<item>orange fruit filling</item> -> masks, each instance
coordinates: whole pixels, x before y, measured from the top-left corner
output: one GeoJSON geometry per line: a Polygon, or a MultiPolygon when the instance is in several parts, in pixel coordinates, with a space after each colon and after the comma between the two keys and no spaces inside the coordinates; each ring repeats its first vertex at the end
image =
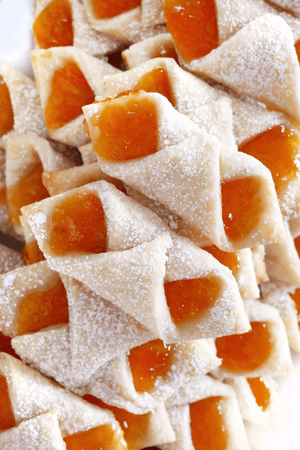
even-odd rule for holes
{"type": "Polygon", "coordinates": [[[6,188],[4,187],[5,188],[1,188],[0,191],[0,204],[6,204],[7,199],[6,196],[6,188]]]}
{"type": "Polygon", "coordinates": [[[239,374],[259,369],[267,360],[270,357],[272,350],[271,336],[268,328],[268,324],[264,322],[251,322],[252,330],[246,333],[226,336],[216,339],[217,355],[218,357],[223,359],[221,367],[225,370],[239,374]]]}
{"type": "Polygon", "coordinates": [[[55,207],[52,216],[52,228],[49,243],[50,248],[53,253],[61,256],[73,252],[102,253],[106,251],[107,243],[107,232],[103,207],[100,199],[96,195],[79,192],[69,197],[60,204],[55,207]]]}
{"type": "Polygon", "coordinates": [[[175,60],[178,64],[178,56],[176,52],[175,48],[165,48],[167,49],[162,49],[161,51],[156,54],[155,54],[154,58],[161,58],[159,57],[171,58],[175,60]]]}
{"type": "Polygon", "coordinates": [[[223,412],[223,400],[221,396],[217,396],[215,397],[209,397],[199,401],[190,404],[190,421],[192,441],[195,450],[225,450],[227,447],[228,437],[223,418],[222,416],[223,412]]]}
{"type": "Polygon", "coordinates": [[[297,41],[295,44],[295,48],[297,55],[299,63],[300,61],[300,41],[297,41]]]}
{"type": "Polygon", "coordinates": [[[11,100],[10,93],[8,88],[1,75],[0,76],[0,138],[11,130],[13,129],[14,123],[14,115],[11,100]]]}
{"type": "Polygon", "coordinates": [[[43,253],[40,249],[37,243],[38,242],[34,240],[29,243],[26,243],[23,248],[21,252],[21,255],[23,262],[27,265],[33,264],[40,261],[45,260],[44,254],[43,253]]]}
{"type": "Polygon", "coordinates": [[[53,0],[39,15],[35,20],[33,24],[33,31],[37,42],[40,48],[47,49],[51,47],[64,46],[73,46],[73,40],[72,13],[70,4],[68,0],[53,0]]]}
{"type": "Polygon", "coordinates": [[[294,301],[298,316],[300,313],[300,288],[296,288],[294,293],[289,293],[289,295],[292,299],[294,301]]]}
{"type": "Polygon", "coordinates": [[[214,245],[212,246],[202,248],[209,253],[215,258],[222,264],[226,266],[232,271],[234,275],[236,275],[238,271],[240,266],[239,261],[239,256],[237,252],[228,252],[220,250],[219,248],[214,245]]]}
{"type": "Polygon", "coordinates": [[[174,346],[165,344],[159,338],[141,345],[130,350],[128,357],[130,367],[132,374],[134,386],[137,392],[147,392],[151,390],[155,383],[158,377],[162,377],[166,376],[170,369],[173,362],[174,350],[174,346]]]}
{"type": "Polygon", "coordinates": [[[22,207],[41,200],[45,198],[49,197],[48,191],[43,184],[42,179],[42,174],[44,170],[41,161],[40,163],[35,164],[33,168],[14,186],[7,189],[7,199],[9,215],[9,219],[12,225],[15,226],[20,225],[20,220],[19,218],[21,214],[20,210],[22,207]]]}
{"type": "Polygon", "coordinates": [[[294,241],[295,247],[297,251],[299,258],[300,256],[300,236],[299,236],[295,238],[294,241]]]}
{"type": "Polygon", "coordinates": [[[177,324],[190,321],[199,317],[207,310],[211,307],[219,296],[221,285],[220,278],[213,276],[209,276],[211,277],[183,280],[178,280],[165,283],[164,286],[167,304],[169,308],[172,319],[177,324]]]}
{"type": "Polygon", "coordinates": [[[172,36],[175,42],[178,52],[185,62],[200,58],[208,54],[218,46],[218,29],[215,4],[214,0],[165,0],[164,5],[164,12],[166,19],[168,31],[172,36]]]}
{"type": "Polygon", "coordinates": [[[11,428],[15,426],[16,426],[15,420],[10,399],[9,394],[7,382],[5,376],[4,376],[0,374],[0,390],[1,394],[0,399],[0,431],[3,431],[11,428]]]}
{"type": "Polygon", "coordinates": [[[265,383],[262,377],[256,377],[254,378],[247,378],[247,381],[249,384],[256,401],[257,405],[262,408],[263,412],[264,411],[268,408],[270,401],[270,392],[265,383]]]}
{"type": "Polygon", "coordinates": [[[95,97],[95,95],[82,72],[76,63],[70,60],[61,68],[54,73],[52,80],[51,91],[45,111],[45,119],[47,128],[51,131],[55,130],[65,125],[82,114],[82,107],[93,102],[95,97]]]}
{"type": "Polygon", "coordinates": [[[254,227],[257,225],[262,209],[261,201],[259,196],[260,186],[259,180],[253,177],[248,177],[246,178],[223,182],[221,184],[222,210],[222,216],[225,232],[229,240],[233,241],[238,241],[250,234],[254,227]]]}
{"type": "Polygon", "coordinates": [[[103,425],[90,429],[86,431],[76,433],[68,436],[64,438],[67,450],[125,450],[128,448],[123,440],[122,441],[120,435],[118,436],[110,425],[103,425]]]}
{"type": "Polygon", "coordinates": [[[129,11],[141,5],[141,0],[92,0],[92,7],[95,15],[97,19],[108,19],[129,11]]]}
{"type": "Polygon", "coordinates": [[[137,84],[132,90],[135,91],[143,90],[146,92],[158,93],[166,97],[174,107],[173,99],[173,95],[167,71],[162,68],[157,68],[147,73],[141,78],[137,84]]]}
{"type": "Polygon", "coordinates": [[[11,339],[9,336],[5,336],[1,331],[0,333],[0,352],[4,352],[9,354],[19,359],[20,359],[18,355],[15,352],[12,346],[11,345],[11,339]]]}
{"type": "Polygon", "coordinates": [[[66,292],[63,284],[60,280],[54,287],[46,291],[35,292],[30,294],[20,303],[18,311],[18,318],[17,335],[22,335],[31,332],[36,332],[46,327],[53,325],[64,323],[68,323],[69,318],[68,313],[68,305],[66,292]]]}
{"type": "Polygon", "coordinates": [[[297,177],[299,170],[296,163],[299,153],[300,139],[299,135],[292,131],[287,127],[278,125],[256,136],[249,141],[244,143],[239,146],[239,151],[246,153],[254,157],[263,163],[271,172],[277,192],[287,181],[297,177]]]}
{"type": "Polygon", "coordinates": [[[92,127],[91,132],[94,150],[100,157],[110,161],[124,161],[138,158],[150,155],[157,151],[157,120],[155,104],[149,99],[144,99],[137,102],[135,94],[129,94],[124,104],[124,97],[119,98],[112,100],[106,100],[106,105],[100,113],[100,114],[91,118],[92,127]],[[95,130],[93,134],[93,127],[95,130]]]}
{"type": "Polygon", "coordinates": [[[147,428],[149,423],[150,413],[139,415],[133,414],[123,409],[108,405],[95,397],[90,395],[86,395],[82,398],[87,401],[100,407],[112,411],[116,419],[119,423],[122,429],[124,434],[124,438],[128,446],[128,450],[134,450],[140,447],[139,443],[143,438],[147,431],[147,428]]]}

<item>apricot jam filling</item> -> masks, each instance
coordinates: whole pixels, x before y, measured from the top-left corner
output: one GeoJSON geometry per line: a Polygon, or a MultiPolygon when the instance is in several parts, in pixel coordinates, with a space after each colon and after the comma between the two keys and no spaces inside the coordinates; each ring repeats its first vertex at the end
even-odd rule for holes
{"type": "Polygon", "coordinates": [[[251,177],[244,178],[221,183],[222,211],[222,218],[224,225],[225,232],[229,240],[235,242],[240,240],[249,235],[256,225],[258,224],[262,208],[260,196],[260,184],[257,178],[251,177]]]}
{"type": "Polygon", "coordinates": [[[158,339],[141,345],[130,350],[128,357],[128,360],[132,374],[134,386],[137,392],[147,392],[152,389],[158,377],[163,377],[167,375],[173,362],[174,354],[174,345],[166,345],[162,340],[158,339]]]}
{"type": "Polygon", "coordinates": [[[7,200],[6,191],[6,187],[4,187],[0,189],[0,205],[2,204],[6,204],[7,200]]]}
{"type": "Polygon", "coordinates": [[[232,271],[234,275],[236,275],[240,267],[239,256],[237,252],[228,252],[220,250],[219,248],[214,245],[212,246],[202,248],[209,253],[215,258],[222,264],[226,266],[232,271]]]}
{"type": "Polygon", "coordinates": [[[277,192],[287,181],[297,177],[299,170],[297,166],[297,161],[299,154],[300,139],[299,135],[288,128],[287,127],[278,125],[256,136],[251,140],[240,145],[239,150],[254,157],[263,163],[271,172],[277,192]]]}
{"type": "Polygon", "coordinates": [[[144,437],[147,431],[148,425],[149,425],[150,413],[139,415],[133,414],[123,409],[108,405],[95,397],[90,395],[85,395],[83,399],[103,409],[107,409],[113,412],[116,419],[119,423],[122,429],[124,434],[124,438],[128,446],[128,450],[134,450],[139,448],[139,443],[144,437]]]}
{"type": "Polygon", "coordinates": [[[60,281],[50,289],[46,291],[35,292],[30,294],[20,303],[18,311],[18,316],[17,335],[22,335],[31,332],[36,332],[48,326],[64,323],[68,323],[69,318],[68,313],[68,305],[66,293],[63,283],[60,281]]]}
{"type": "Polygon", "coordinates": [[[34,240],[30,242],[25,244],[21,252],[21,256],[23,261],[26,265],[30,265],[40,261],[45,260],[44,254],[43,253],[40,249],[38,245],[36,240],[34,240]]]}
{"type": "Polygon", "coordinates": [[[13,129],[14,123],[14,115],[11,100],[10,93],[8,88],[1,75],[0,76],[0,138],[11,130],[13,129]]]}
{"type": "Polygon", "coordinates": [[[215,397],[209,397],[199,401],[190,404],[190,423],[192,440],[195,450],[224,450],[227,448],[228,436],[223,417],[223,412],[224,408],[223,404],[224,400],[220,395],[215,397]]]}
{"type": "Polygon", "coordinates": [[[135,91],[143,90],[146,92],[158,93],[166,97],[174,107],[173,95],[167,71],[162,68],[157,68],[147,73],[141,78],[137,84],[132,90],[135,91]]]}
{"type": "Polygon", "coordinates": [[[295,49],[297,54],[298,60],[300,63],[300,41],[297,41],[295,45],[295,49]]]}
{"type": "Polygon", "coordinates": [[[96,195],[79,192],[69,197],[54,208],[51,221],[51,233],[49,241],[49,245],[52,252],[56,255],[61,256],[73,252],[102,253],[106,251],[107,245],[107,232],[104,211],[101,201],[96,195]]]}
{"type": "Polygon", "coordinates": [[[92,0],[92,5],[93,11],[97,19],[108,19],[129,11],[141,5],[141,0],[92,0]]]}
{"type": "Polygon", "coordinates": [[[294,241],[295,247],[297,251],[299,258],[300,256],[300,236],[299,236],[295,238],[294,241]]]}
{"type": "Polygon", "coordinates": [[[270,357],[272,350],[271,336],[269,330],[268,324],[265,322],[251,322],[252,330],[246,333],[221,337],[216,339],[217,355],[218,357],[223,359],[221,367],[225,370],[239,374],[259,369],[268,359],[270,357]]]}
{"type": "Polygon", "coordinates": [[[164,12],[166,19],[168,32],[172,35],[179,53],[184,61],[189,62],[194,59],[200,58],[208,54],[218,46],[218,29],[215,4],[214,0],[164,0],[164,12]]]}
{"type": "Polygon", "coordinates": [[[155,104],[149,99],[145,98],[141,100],[137,99],[136,94],[128,94],[124,103],[124,97],[114,99],[105,101],[105,106],[98,116],[91,117],[92,129],[92,139],[95,153],[105,160],[118,162],[130,160],[147,156],[157,152],[158,141],[157,118],[155,104]],[[96,130],[93,134],[93,126],[96,130]],[[95,133],[95,140],[93,135],[95,133]]]}
{"type": "Polygon", "coordinates": [[[22,207],[41,200],[45,198],[49,197],[48,191],[45,187],[42,182],[42,174],[44,170],[41,161],[33,166],[29,172],[14,186],[7,189],[7,199],[9,215],[9,219],[12,225],[15,226],[20,225],[20,220],[19,218],[21,214],[20,210],[22,207]]]}
{"type": "Polygon", "coordinates": [[[154,58],[158,58],[162,57],[167,58],[171,58],[175,60],[178,64],[178,56],[176,52],[175,48],[171,47],[173,48],[169,48],[163,49],[159,52],[155,54],[154,58]]]}
{"type": "Polygon", "coordinates": [[[261,377],[256,377],[254,378],[247,378],[247,381],[250,386],[251,389],[256,401],[257,405],[264,411],[267,409],[270,403],[270,392],[268,388],[265,383],[264,379],[261,377]]]}
{"type": "Polygon", "coordinates": [[[5,376],[4,376],[0,374],[0,390],[1,394],[0,399],[0,431],[3,431],[11,428],[15,426],[16,426],[15,420],[10,399],[9,394],[7,382],[5,376]]]}
{"type": "Polygon", "coordinates": [[[40,48],[47,49],[51,47],[64,46],[73,46],[72,12],[70,4],[68,0],[53,0],[39,15],[35,20],[33,24],[33,31],[37,42],[40,48]]]}
{"type": "Polygon", "coordinates": [[[167,304],[173,321],[177,324],[190,321],[199,317],[212,306],[219,296],[221,288],[221,283],[219,278],[214,276],[209,276],[211,277],[183,280],[178,280],[165,283],[164,287],[167,304]]]}
{"type": "Polygon", "coordinates": [[[15,352],[11,344],[11,339],[9,336],[5,336],[1,331],[0,334],[0,352],[4,352],[9,354],[19,359],[20,359],[18,355],[15,352]]]}
{"type": "Polygon", "coordinates": [[[82,72],[76,63],[70,60],[61,68],[55,71],[52,79],[51,90],[46,108],[45,109],[45,119],[48,130],[53,131],[65,125],[75,119],[82,114],[82,107],[93,102],[95,97],[95,95],[82,72]]]}
{"type": "Polygon", "coordinates": [[[300,288],[296,288],[294,293],[289,293],[289,295],[292,299],[294,302],[296,310],[298,315],[300,314],[300,288]]]}
{"type": "Polygon", "coordinates": [[[111,425],[102,425],[97,427],[90,429],[86,431],[76,433],[68,436],[64,438],[67,450],[127,450],[127,447],[120,434],[115,432],[111,425]]]}

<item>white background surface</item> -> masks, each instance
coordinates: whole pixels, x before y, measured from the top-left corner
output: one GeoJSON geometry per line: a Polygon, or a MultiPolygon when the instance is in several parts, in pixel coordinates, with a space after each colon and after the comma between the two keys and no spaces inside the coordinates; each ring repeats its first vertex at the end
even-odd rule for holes
{"type": "MultiPolygon", "coordinates": [[[[28,76],[33,77],[31,65],[30,54],[33,44],[31,29],[33,18],[34,0],[0,0],[0,60],[8,63],[18,70],[24,73],[28,76]]],[[[250,424],[246,424],[246,428],[252,450],[300,450],[300,356],[294,353],[293,358],[295,365],[295,374],[289,377],[275,380],[280,384],[280,390],[287,403],[287,411],[289,411],[291,416],[288,425],[283,425],[275,428],[254,426],[250,424]]]]}

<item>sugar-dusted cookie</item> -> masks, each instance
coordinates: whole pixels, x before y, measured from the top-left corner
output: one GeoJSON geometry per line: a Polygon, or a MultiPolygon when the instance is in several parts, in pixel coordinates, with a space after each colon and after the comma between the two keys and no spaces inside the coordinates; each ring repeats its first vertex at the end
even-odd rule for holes
{"type": "Polygon", "coordinates": [[[257,300],[245,300],[244,303],[252,329],[248,333],[233,335],[215,339],[218,357],[223,358],[222,364],[218,370],[219,375],[225,376],[242,375],[249,377],[256,377],[264,375],[277,376],[286,375],[292,373],[293,368],[285,326],[277,310],[269,305],[261,303],[257,300]]]}
{"type": "Polygon", "coordinates": [[[261,246],[252,247],[251,250],[254,267],[257,284],[263,283],[268,281],[269,279],[268,275],[267,274],[265,260],[265,247],[261,245],[261,246]]]}
{"type": "Polygon", "coordinates": [[[37,0],[35,10],[35,19],[33,25],[33,31],[35,42],[37,48],[47,49],[51,47],[62,46],[75,46],[94,56],[101,55],[114,51],[120,47],[121,43],[112,37],[96,31],[91,28],[87,21],[85,10],[80,1],[76,0],[37,0]]]}
{"type": "Polygon", "coordinates": [[[32,53],[32,63],[47,128],[51,137],[66,144],[77,146],[82,145],[88,142],[88,137],[85,132],[83,126],[82,106],[93,102],[95,97],[103,92],[103,75],[112,74],[118,72],[118,69],[103,61],[89,55],[78,48],[72,47],[55,47],[47,50],[34,50],[32,53]]]}

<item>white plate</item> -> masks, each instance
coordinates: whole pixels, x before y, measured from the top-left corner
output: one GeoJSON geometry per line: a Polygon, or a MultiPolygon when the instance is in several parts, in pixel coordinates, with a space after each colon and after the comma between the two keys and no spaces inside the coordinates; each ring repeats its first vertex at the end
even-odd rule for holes
{"type": "MultiPolygon", "coordinates": [[[[33,78],[31,65],[30,54],[33,44],[31,29],[33,20],[34,0],[0,0],[0,60],[7,62],[20,71],[33,78]]],[[[295,374],[291,376],[276,380],[280,386],[280,391],[286,400],[288,413],[290,412],[290,418],[289,423],[276,428],[255,426],[247,423],[246,428],[252,450],[300,450],[300,356],[293,352],[293,358],[295,366],[295,374]]]]}

